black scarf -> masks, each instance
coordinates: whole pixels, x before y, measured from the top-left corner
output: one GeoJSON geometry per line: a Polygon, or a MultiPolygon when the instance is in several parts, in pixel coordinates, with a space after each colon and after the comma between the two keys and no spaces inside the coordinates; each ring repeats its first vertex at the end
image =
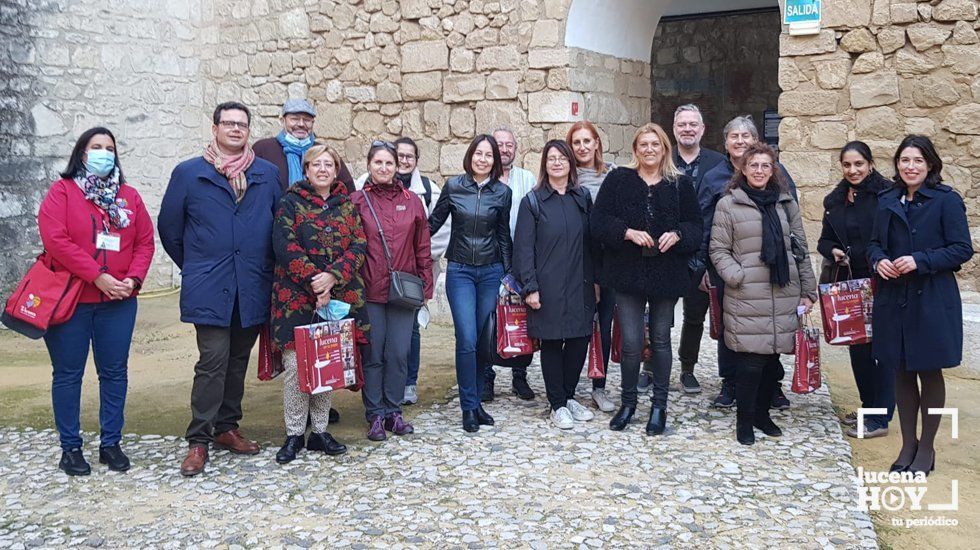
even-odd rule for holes
{"type": "Polygon", "coordinates": [[[784,288],[789,283],[790,277],[788,255],[784,243],[782,228],[776,205],[778,204],[780,193],[776,190],[765,189],[761,190],[753,188],[746,183],[742,183],[741,188],[756,205],[760,209],[762,216],[762,248],[761,259],[770,268],[770,282],[784,288]]]}
{"type": "Polygon", "coordinates": [[[411,172],[404,174],[396,172],[395,177],[396,181],[402,184],[405,189],[410,189],[411,183],[412,174],[411,172]]]}

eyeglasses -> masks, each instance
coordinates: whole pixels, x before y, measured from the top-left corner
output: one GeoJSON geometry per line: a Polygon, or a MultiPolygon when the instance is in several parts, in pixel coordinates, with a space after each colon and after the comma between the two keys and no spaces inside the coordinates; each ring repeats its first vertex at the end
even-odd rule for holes
{"type": "Polygon", "coordinates": [[[416,158],[415,155],[411,154],[398,154],[397,156],[398,160],[413,160],[416,158]]]}
{"type": "Polygon", "coordinates": [[[547,157],[547,164],[559,165],[563,165],[568,164],[569,160],[564,157],[547,157]]]}
{"type": "Polygon", "coordinates": [[[231,129],[238,128],[246,132],[249,128],[249,123],[245,122],[232,121],[226,120],[222,120],[218,122],[219,127],[220,126],[227,129],[231,129]]]}
{"type": "Polygon", "coordinates": [[[747,165],[750,171],[760,171],[767,172],[772,170],[773,166],[771,163],[752,163],[747,165]]]}
{"type": "Polygon", "coordinates": [[[371,144],[371,148],[382,147],[391,151],[395,151],[396,149],[393,143],[387,141],[379,140],[374,140],[371,144]]]}

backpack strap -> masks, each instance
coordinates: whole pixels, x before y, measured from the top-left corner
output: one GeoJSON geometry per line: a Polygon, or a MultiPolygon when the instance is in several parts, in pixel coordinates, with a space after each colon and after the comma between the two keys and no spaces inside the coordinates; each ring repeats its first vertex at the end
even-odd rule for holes
{"type": "Polygon", "coordinates": [[[425,190],[424,196],[424,200],[427,210],[431,207],[432,191],[431,182],[428,178],[424,176],[420,176],[423,185],[425,190]]]}

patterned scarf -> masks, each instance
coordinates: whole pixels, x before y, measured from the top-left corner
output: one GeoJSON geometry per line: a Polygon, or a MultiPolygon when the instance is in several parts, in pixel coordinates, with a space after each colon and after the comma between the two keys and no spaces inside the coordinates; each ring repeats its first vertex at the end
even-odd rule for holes
{"type": "Polygon", "coordinates": [[[226,177],[236,196],[236,202],[240,202],[244,196],[247,188],[247,182],[245,173],[252,164],[255,158],[252,148],[247,143],[241,154],[233,156],[224,156],[218,148],[216,142],[212,140],[206,147],[203,155],[206,161],[213,165],[218,172],[226,177]]]}
{"type": "Polygon", "coordinates": [[[74,181],[83,192],[86,199],[91,201],[101,209],[107,213],[111,225],[116,228],[123,228],[128,227],[131,221],[129,215],[131,211],[124,208],[126,204],[125,200],[116,198],[120,186],[119,171],[116,167],[107,177],[100,177],[87,171],[82,175],[75,176],[74,181]]]}
{"type": "Polygon", "coordinates": [[[305,177],[302,171],[302,159],[307,150],[314,144],[314,138],[312,134],[304,140],[300,140],[288,134],[284,131],[281,131],[276,138],[278,142],[283,148],[287,161],[289,185],[301,180],[305,177]]]}

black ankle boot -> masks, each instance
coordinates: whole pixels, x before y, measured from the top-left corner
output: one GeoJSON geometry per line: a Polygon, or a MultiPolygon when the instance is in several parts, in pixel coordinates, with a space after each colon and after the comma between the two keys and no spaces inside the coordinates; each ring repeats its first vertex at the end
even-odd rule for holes
{"type": "Polygon", "coordinates": [[[317,433],[310,433],[306,446],[307,450],[312,451],[320,451],[331,456],[337,456],[347,453],[347,447],[333,438],[331,434],[327,432],[317,433]]]}
{"type": "Polygon", "coordinates": [[[469,411],[462,411],[462,419],[463,429],[467,432],[478,432],[480,424],[476,410],[471,410],[469,411]]]}
{"type": "Polygon", "coordinates": [[[782,430],[774,423],[769,415],[765,414],[766,415],[757,415],[753,423],[754,427],[759,429],[766,435],[772,437],[778,437],[782,436],[782,430]]]}
{"type": "Polygon", "coordinates": [[[649,419],[646,428],[647,435],[658,435],[663,434],[666,428],[666,408],[654,407],[651,410],[649,419]]]}
{"type": "Polygon", "coordinates": [[[635,406],[621,406],[609,423],[610,429],[616,431],[620,431],[624,430],[631,420],[635,412],[636,408],[635,406]]]}
{"type": "Polygon", "coordinates": [[[484,409],[480,404],[476,410],[476,413],[479,425],[487,425],[491,426],[495,424],[494,418],[488,413],[484,409]]]}
{"type": "Polygon", "coordinates": [[[755,442],[753,423],[749,418],[739,417],[736,420],[736,436],[739,443],[743,445],[753,445],[755,442]]]}
{"type": "Polygon", "coordinates": [[[99,463],[107,465],[109,469],[113,471],[124,472],[131,468],[131,463],[127,456],[123,453],[119,444],[115,445],[106,447],[100,447],[99,452],[99,463]]]}
{"type": "Polygon", "coordinates": [[[298,451],[304,448],[304,436],[287,436],[287,437],[283,445],[277,453],[275,459],[277,463],[282,464],[288,463],[296,459],[298,451]]]}
{"type": "Polygon", "coordinates": [[[62,457],[58,467],[70,476],[82,476],[91,474],[91,469],[84,457],[81,449],[72,449],[67,451],[63,451],[62,457]]]}
{"type": "Polygon", "coordinates": [[[514,376],[512,383],[512,386],[514,391],[521,400],[531,400],[535,398],[535,394],[529,385],[526,376],[514,376]]]}

